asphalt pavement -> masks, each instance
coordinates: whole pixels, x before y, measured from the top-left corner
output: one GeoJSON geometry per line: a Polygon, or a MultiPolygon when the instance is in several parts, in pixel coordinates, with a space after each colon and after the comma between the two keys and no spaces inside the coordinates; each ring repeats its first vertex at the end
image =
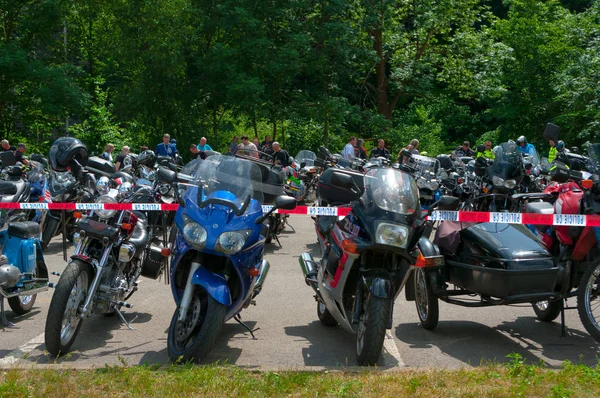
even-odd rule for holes
{"type": "MultiPolygon", "coordinates": [[[[560,322],[547,323],[539,322],[530,306],[507,307],[466,308],[440,303],[440,323],[434,331],[426,331],[419,324],[414,302],[407,302],[402,293],[395,303],[393,327],[388,333],[379,365],[381,369],[425,368],[455,368],[475,366],[491,362],[508,362],[510,353],[517,353],[531,363],[542,363],[551,368],[559,367],[564,360],[596,366],[600,346],[584,329],[575,310],[566,311],[567,336],[562,337],[560,322]]],[[[318,319],[312,289],[305,284],[298,260],[300,254],[308,250],[318,257],[318,248],[311,218],[306,216],[291,216],[289,226],[281,237],[281,248],[275,243],[267,246],[266,257],[271,266],[265,285],[254,306],[242,311],[242,320],[255,331],[256,340],[240,325],[233,320],[226,322],[213,350],[203,363],[233,364],[252,369],[284,370],[291,369],[342,369],[356,366],[354,336],[337,327],[325,327],[318,319]]],[[[38,295],[34,308],[28,315],[17,316],[8,308],[6,317],[16,325],[0,331],[0,366],[29,367],[33,365],[86,368],[110,365],[167,364],[167,330],[175,307],[170,288],[162,281],[142,278],[138,291],[129,300],[135,307],[124,311],[125,317],[136,330],[129,330],[117,316],[107,317],[97,315],[85,320],[70,354],[57,359],[49,357],[43,345],[43,333],[52,290],[38,295]]],[[[45,258],[50,271],[61,272],[65,267],[61,242],[58,237],[49,246],[45,258]]],[[[52,275],[51,280],[55,283],[59,278],[52,275]]]]}

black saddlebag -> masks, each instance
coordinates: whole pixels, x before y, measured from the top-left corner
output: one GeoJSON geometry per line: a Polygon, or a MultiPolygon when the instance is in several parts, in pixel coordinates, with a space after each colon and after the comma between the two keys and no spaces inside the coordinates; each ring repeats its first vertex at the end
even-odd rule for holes
{"type": "Polygon", "coordinates": [[[263,204],[270,205],[274,204],[276,196],[284,195],[284,189],[285,179],[281,168],[263,164],[258,162],[254,162],[258,165],[261,172],[262,186],[262,192],[264,197],[263,204]]]}
{"type": "Polygon", "coordinates": [[[329,168],[323,172],[319,178],[317,189],[317,196],[320,200],[320,206],[347,204],[361,197],[356,195],[350,190],[335,186],[331,183],[333,173],[338,173],[350,175],[360,190],[361,196],[364,191],[364,174],[359,172],[341,169],[329,168]]]}
{"type": "Polygon", "coordinates": [[[532,233],[524,225],[484,223],[470,226],[460,231],[461,244],[454,258],[448,258],[447,265],[448,275],[451,283],[468,290],[486,296],[503,299],[510,298],[519,300],[517,296],[544,293],[551,293],[555,290],[559,273],[559,268],[555,266],[552,257],[532,233]]]}
{"type": "Polygon", "coordinates": [[[103,176],[110,177],[115,171],[115,166],[110,161],[103,159],[99,157],[90,157],[86,169],[91,172],[97,177],[103,176]]]}

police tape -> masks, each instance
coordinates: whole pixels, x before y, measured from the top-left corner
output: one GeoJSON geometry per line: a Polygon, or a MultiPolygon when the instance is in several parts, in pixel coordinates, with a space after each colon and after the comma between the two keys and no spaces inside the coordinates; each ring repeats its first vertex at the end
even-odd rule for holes
{"type": "MultiPolygon", "coordinates": [[[[121,210],[144,211],[177,211],[179,204],[136,203],[0,203],[0,209],[46,210],[68,210],[72,211],[79,210],[83,211],[90,210],[121,210]]],[[[277,209],[275,212],[283,214],[290,214],[318,216],[345,216],[350,212],[351,208],[345,207],[328,207],[306,206],[297,206],[294,210],[289,210],[277,209]]],[[[273,206],[263,205],[263,212],[267,212],[271,210],[273,206]]]]}
{"type": "MultiPolygon", "coordinates": [[[[600,215],[562,214],[543,214],[521,213],[489,212],[441,211],[433,211],[427,218],[433,221],[448,221],[478,223],[519,224],[566,226],[581,226],[600,227],[600,215]]],[[[47,210],[120,210],[143,211],[176,211],[180,205],[176,204],[136,203],[0,203],[0,209],[47,210]]],[[[298,206],[292,210],[276,209],[276,213],[284,214],[318,216],[344,216],[350,213],[351,207],[298,206]]],[[[263,212],[269,212],[273,206],[263,205],[263,212]]]]}

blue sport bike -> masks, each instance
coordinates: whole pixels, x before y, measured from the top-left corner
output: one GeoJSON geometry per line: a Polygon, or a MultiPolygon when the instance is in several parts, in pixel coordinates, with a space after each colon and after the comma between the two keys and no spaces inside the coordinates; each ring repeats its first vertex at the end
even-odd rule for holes
{"type": "Polygon", "coordinates": [[[209,353],[217,338],[224,322],[233,318],[243,325],[239,316],[242,309],[247,308],[261,290],[269,269],[269,263],[263,259],[265,239],[269,226],[265,223],[270,213],[277,209],[293,209],[297,206],[295,198],[281,195],[274,198],[274,207],[264,214],[262,205],[265,198],[262,174],[258,166],[251,161],[228,156],[214,155],[202,160],[198,159],[191,162],[178,174],[162,167],[157,174],[161,181],[177,185],[177,193],[180,205],[174,217],[177,231],[173,246],[170,273],[173,294],[177,305],[168,330],[168,353],[171,361],[198,362],[209,353]]]}

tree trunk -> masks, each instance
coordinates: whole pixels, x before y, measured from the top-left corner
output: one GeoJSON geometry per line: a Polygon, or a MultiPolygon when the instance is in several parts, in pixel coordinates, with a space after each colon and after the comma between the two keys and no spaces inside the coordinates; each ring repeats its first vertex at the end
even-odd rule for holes
{"type": "Polygon", "coordinates": [[[281,139],[282,142],[281,145],[284,149],[285,147],[285,124],[282,120],[281,129],[282,136],[281,139]]]}
{"type": "Polygon", "coordinates": [[[272,141],[276,141],[277,136],[277,121],[274,117],[273,122],[273,126],[272,141]]]}
{"type": "Polygon", "coordinates": [[[258,132],[257,125],[256,116],[257,115],[253,114],[253,127],[255,134],[255,136],[258,136],[258,132]]]}
{"type": "Polygon", "coordinates": [[[329,126],[329,122],[328,118],[325,118],[324,125],[324,146],[327,147],[328,145],[328,140],[329,126]]]}
{"type": "Polygon", "coordinates": [[[388,96],[389,78],[386,74],[386,60],[383,53],[383,35],[381,29],[375,29],[370,33],[374,40],[373,45],[377,55],[378,59],[376,66],[376,86],[375,88],[379,113],[387,119],[391,119],[392,115],[392,110],[388,100],[388,96]]]}

